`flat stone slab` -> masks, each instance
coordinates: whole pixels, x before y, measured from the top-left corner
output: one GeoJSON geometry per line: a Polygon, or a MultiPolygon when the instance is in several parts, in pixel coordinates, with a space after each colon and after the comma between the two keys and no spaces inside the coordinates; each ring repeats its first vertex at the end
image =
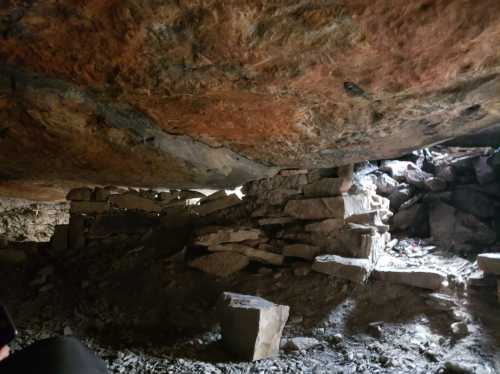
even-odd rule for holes
{"type": "Polygon", "coordinates": [[[270,218],[263,218],[258,220],[258,224],[261,226],[267,226],[284,225],[289,224],[295,222],[295,219],[290,217],[272,217],[270,218]]]}
{"type": "Polygon", "coordinates": [[[312,270],[345,279],[360,283],[366,281],[370,274],[372,268],[371,261],[367,259],[349,258],[333,255],[323,255],[315,258],[314,262],[312,266],[312,270]]]}
{"type": "Polygon", "coordinates": [[[486,273],[500,275],[500,253],[485,253],[477,255],[478,267],[486,273]]]}
{"type": "Polygon", "coordinates": [[[278,305],[259,297],[226,292],[220,296],[217,305],[217,313],[221,324],[223,344],[228,351],[243,359],[251,361],[277,356],[279,353],[280,343],[282,332],[289,315],[289,307],[284,305],[278,305]]]}
{"type": "Polygon", "coordinates": [[[242,203],[242,201],[239,197],[234,194],[233,194],[213,200],[206,201],[202,204],[198,206],[192,208],[192,212],[200,216],[205,216],[216,212],[220,210],[228,208],[242,203]]]}
{"type": "Polygon", "coordinates": [[[305,244],[291,244],[283,247],[283,255],[286,257],[296,257],[305,259],[310,260],[314,259],[317,256],[321,250],[319,247],[305,244]]]}
{"type": "Polygon", "coordinates": [[[372,276],[376,279],[383,281],[411,286],[425,289],[438,290],[442,288],[446,283],[447,278],[445,274],[436,270],[430,269],[406,268],[402,269],[396,268],[391,268],[377,268],[372,272],[372,276]]]}
{"type": "Polygon", "coordinates": [[[247,256],[251,260],[267,263],[273,265],[279,266],[283,264],[284,259],[283,255],[270,252],[253,248],[242,244],[234,243],[228,244],[209,246],[208,250],[214,252],[229,252],[238,253],[247,256]]]}
{"type": "Polygon", "coordinates": [[[248,240],[256,240],[265,235],[261,230],[248,228],[249,229],[241,229],[223,228],[225,229],[220,229],[214,232],[198,236],[195,241],[196,244],[207,246],[211,246],[220,244],[225,243],[233,243],[242,242],[248,240]]]}
{"type": "Polygon", "coordinates": [[[343,219],[335,218],[330,218],[325,220],[308,224],[305,226],[305,230],[309,232],[324,232],[329,233],[335,231],[341,230],[342,229],[344,225],[344,221],[343,219]]]}
{"type": "Polygon", "coordinates": [[[347,192],[352,185],[352,181],[348,179],[342,178],[324,178],[315,182],[308,184],[303,187],[304,196],[309,197],[328,197],[341,195],[343,193],[347,192]]]}
{"type": "Polygon", "coordinates": [[[221,277],[227,276],[241,270],[249,264],[249,258],[246,256],[238,253],[226,252],[217,252],[212,254],[195,259],[190,264],[190,266],[206,273],[221,277]]]}

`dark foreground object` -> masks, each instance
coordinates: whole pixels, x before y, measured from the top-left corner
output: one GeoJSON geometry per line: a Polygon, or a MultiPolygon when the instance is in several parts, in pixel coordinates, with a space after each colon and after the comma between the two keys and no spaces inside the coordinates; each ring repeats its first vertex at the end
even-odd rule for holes
{"type": "Polygon", "coordinates": [[[60,338],[52,338],[40,341],[12,355],[4,361],[0,362],[0,374],[83,374],[104,374],[108,373],[104,362],[96,356],[87,348],[77,340],[73,338],[62,337],[60,338]]]}

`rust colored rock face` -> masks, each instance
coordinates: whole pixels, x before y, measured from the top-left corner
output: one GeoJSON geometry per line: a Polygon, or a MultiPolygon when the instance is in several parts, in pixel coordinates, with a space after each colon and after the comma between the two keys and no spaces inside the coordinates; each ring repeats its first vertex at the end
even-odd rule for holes
{"type": "Polygon", "coordinates": [[[29,2],[6,0],[0,6],[0,194],[24,194],[59,197],[65,188],[84,183],[177,187],[235,186],[245,181],[272,175],[278,167],[310,168],[346,164],[363,160],[393,157],[410,150],[484,129],[500,121],[500,3],[496,0],[417,0],[409,2],[392,0],[306,1],[293,0],[187,1],[119,0],[52,0],[29,2]]]}

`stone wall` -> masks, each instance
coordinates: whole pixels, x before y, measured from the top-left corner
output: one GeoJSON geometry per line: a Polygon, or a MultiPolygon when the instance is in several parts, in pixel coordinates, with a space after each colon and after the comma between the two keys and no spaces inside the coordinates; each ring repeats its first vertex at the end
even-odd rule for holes
{"type": "Polygon", "coordinates": [[[49,241],[54,232],[55,225],[67,223],[69,219],[69,204],[65,203],[43,203],[25,200],[4,198],[0,200],[0,240],[5,241],[24,241],[45,242],[49,241]]]}
{"type": "Polygon", "coordinates": [[[331,266],[342,266],[337,275],[351,280],[364,281],[372,269],[377,258],[390,239],[389,228],[385,223],[392,215],[389,210],[389,200],[378,196],[373,189],[352,185],[352,167],[313,170],[283,170],[276,176],[251,182],[243,186],[244,199],[221,190],[209,196],[193,191],[176,191],[160,192],[149,190],[140,191],[113,187],[91,189],[81,188],[70,191],[67,198],[71,203],[71,217],[68,225],[58,225],[51,244],[54,251],[77,251],[86,248],[135,242],[139,245],[162,246],[165,253],[177,253],[184,247],[183,255],[189,266],[219,276],[226,276],[242,269],[252,262],[281,267],[286,262],[302,261],[311,263],[317,259],[314,269],[329,273],[331,266]]]}
{"type": "Polygon", "coordinates": [[[206,225],[195,229],[193,244],[198,246],[201,255],[190,262],[191,266],[215,275],[224,276],[240,270],[253,261],[280,267],[284,262],[297,261],[314,262],[312,269],[356,281],[366,280],[382,250],[390,240],[389,228],[385,223],[392,215],[389,210],[389,200],[378,196],[373,189],[356,187],[352,182],[352,167],[339,168],[312,170],[282,170],[276,177],[250,182],[243,186],[244,200],[248,215],[235,222],[218,225],[206,225]]]}

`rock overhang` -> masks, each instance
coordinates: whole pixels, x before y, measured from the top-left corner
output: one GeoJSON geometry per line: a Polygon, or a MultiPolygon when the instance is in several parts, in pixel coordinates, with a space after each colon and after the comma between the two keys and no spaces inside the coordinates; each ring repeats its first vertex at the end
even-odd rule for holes
{"type": "Polygon", "coordinates": [[[285,167],[317,168],[341,165],[365,160],[394,157],[410,150],[488,128],[500,121],[500,51],[495,47],[500,31],[500,4],[494,1],[453,3],[420,1],[393,4],[389,9],[384,1],[283,1],[272,4],[266,1],[163,3],[151,1],[89,1],[75,6],[70,0],[28,3],[8,2],[0,7],[3,42],[0,46],[0,130],[1,190],[8,194],[20,193],[10,186],[23,186],[28,191],[56,188],[63,189],[80,184],[113,184],[152,187],[227,187],[274,174],[277,169],[285,167]]]}

